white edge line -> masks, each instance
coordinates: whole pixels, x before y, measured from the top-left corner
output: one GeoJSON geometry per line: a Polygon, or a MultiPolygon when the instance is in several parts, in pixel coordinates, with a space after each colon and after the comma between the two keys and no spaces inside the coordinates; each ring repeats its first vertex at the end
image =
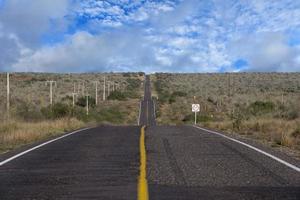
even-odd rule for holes
{"type": "Polygon", "coordinates": [[[211,133],[216,134],[230,140],[245,146],[262,154],[277,161],[282,164],[298,172],[300,172],[300,168],[281,159],[264,151],[257,148],[248,144],[232,138],[217,132],[195,126],[192,127],[194,127],[201,130],[211,133]]]}
{"type": "Polygon", "coordinates": [[[141,107],[142,101],[140,101],[140,106],[138,120],[138,127],[140,125],[140,121],[141,111],[141,107]]]}
{"type": "Polygon", "coordinates": [[[1,162],[0,163],[0,167],[9,162],[16,159],[17,158],[22,156],[32,151],[42,147],[43,146],[44,146],[53,142],[61,139],[74,134],[88,129],[92,129],[90,128],[85,128],[83,129],[82,129],[75,131],[72,132],[59,137],[48,141],[43,143],[39,145],[22,152],[7,159],[1,162]]]}

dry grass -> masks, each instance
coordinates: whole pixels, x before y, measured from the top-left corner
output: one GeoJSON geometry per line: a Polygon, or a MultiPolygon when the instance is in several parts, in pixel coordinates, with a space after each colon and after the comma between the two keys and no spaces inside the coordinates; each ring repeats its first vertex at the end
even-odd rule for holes
{"type": "Polygon", "coordinates": [[[285,146],[293,149],[300,150],[300,73],[259,73],[191,74],[167,74],[160,73],[151,76],[158,96],[157,117],[158,124],[189,124],[193,123],[194,117],[191,108],[191,103],[199,103],[201,106],[201,112],[198,118],[198,122],[207,127],[228,132],[235,133],[263,141],[269,142],[274,146],[285,146]]]}
{"type": "Polygon", "coordinates": [[[269,142],[274,146],[279,146],[279,145],[288,147],[296,150],[300,150],[300,120],[293,120],[287,121],[289,120],[273,119],[252,119],[250,120],[244,121],[241,125],[239,130],[235,130],[233,127],[233,121],[209,122],[203,123],[203,125],[209,128],[216,129],[232,133],[235,133],[247,136],[248,137],[264,141],[269,142]]]}
{"type": "Polygon", "coordinates": [[[46,121],[31,123],[26,122],[14,121],[4,122],[0,123],[0,153],[2,153],[23,145],[38,141],[47,138],[62,134],[68,131],[74,130],[85,126],[84,123],[76,119],[70,118],[64,118],[51,121],[46,121]]]}

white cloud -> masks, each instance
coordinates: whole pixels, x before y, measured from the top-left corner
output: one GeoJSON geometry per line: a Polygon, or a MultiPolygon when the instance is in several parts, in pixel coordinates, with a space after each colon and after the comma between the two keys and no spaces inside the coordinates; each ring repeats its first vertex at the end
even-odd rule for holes
{"type": "Polygon", "coordinates": [[[38,45],[41,35],[47,31],[54,31],[49,29],[50,25],[49,20],[51,19],[56,24],[56,28],[65,28],[66,24],[64,17],[68,10],[69,0],[45,0],[41,1],[23,0],[10,0],[5,2],[0,13],[0,20],[7,34],[13,33],[24,43],[28,46],[33,46],[38,45]]]}
{"type": "Polygon", "coordinates": [[[126,70],[141,71],[197,71],[216,72],[221,69],[234,70],[233,64],[237,59],[244,58],[249,64],[248,70],[257,71],[300,71],[299,65],[300,61],[299,47],[289,41],[291,34],[296,39],[300,37],[293,35],[293,30],[300,30],[300,2],[292,0],[280,1],[267,0],[263,1],[259,0],[231,0],[225,1],[219,0],[199,1],[195,0],[163,1],[107,0],[83,0],[74,5],[68,0],[47,0],[41,1],[19,0],[9,0],[4,6],[0,14],[0,42],[4,45],[0,46],[0,51],[7,51],[0,56],[0,65],[5,66],[12,66],[14,70],[29,71],[108,71],[113,70],[122,71],[126,70]],[[59,43],[49,45],[41,43],[41,35],[66,29],[68,23],[72,23],[72,35],[60,35],[64,40],[59,43]],[[76,17],[81,18],[88,23],[76,28],[76,17]],[[59,26],[58,30],[50,30],[50,20],[59,26]],[[14,38],[8,37],[13,34],[14,38]]]}
{"type": "Polygon", "coordinates": [[[287,41],[285,37],[282,33],[274,32],[269,32],[267,33],[260,33],[246,37],[240,39],[233,44],[233,53],[234,55],[246,60],[249,62],[249,69],[247,70],[254,71],[300,71],[300,63],[296,61],[300,55],[300,50],[295,47],[289,46],[287,41]]]}

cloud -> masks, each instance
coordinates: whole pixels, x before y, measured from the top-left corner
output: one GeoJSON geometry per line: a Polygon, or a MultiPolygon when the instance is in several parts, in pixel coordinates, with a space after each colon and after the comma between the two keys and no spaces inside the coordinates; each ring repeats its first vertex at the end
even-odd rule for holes
{"type": "Polygon", "coordinates": [[[40,37],[47,31],[53,31],[54,26],[50,26],[50,19],[55,25],[55,27],[65,27],[66,22],[64,18],[67,12],[69,1],[67,0],[45,0],[41,1],[21,0],[6,0],[3,5],[1,9],[0,16],[0,21],[6,32],[9,34],[13,33],[27,46],[39,46],[40,37]]]}
{"type": "Polygon", "coordinates": [[[0,35],[0,57],[0,66],[1,66],[6,69],[9,67],[7,66],[17,61],[19,59],[16,59],[20,56],[21,52],[20,52],[18,44],[16,40],[13,36],[2,36],[0,35]]]}
{"type": "Polygon", "coordinates": [[[252,71],[300,71],[300,64],[299,60],[300,54],[300,50],[298,47],[290,46],[289,47],[287,39],[283,33],[275,32],[263,32],[265,33],[260,33],[246,37],[240,39],[234,42],[232,46],[232,54],[247,61],[249,65],[247,70],[252,71]]]}
{"type": "Polygon", "coordinates": [[[79,72],[90,71],[108,71],[115,70],[113,71],[140,70],[138,64],[142,64],[143,62],[150,63],[154,59],[149,57],[153,55],[148,48],[144,48],[139,45],[140,42],[146,42],[138,34],[134,35],[123,33],[121,37],[117,32],[107,34],[99,36],[95,36],[86,32],[77,32],[76,34],[68,36],[65,42],[54,46],[45,47],[39,50],[26,55],[15,64],[13,66],[14,70],[19,71],[61,71],[66,72],[75,71],[79,72]]]}
{"type": "Polygon", "coordinates": [[[292,0],[280,1],[267,0],[263,1],[217,0],[200,1],[194,0],[137,1],[133,0],[59,0],[32,1],[28,0],[6,0],[0,7],[0,51],[4,52],[0,57],[0,70],[9,69],[16,71],[60,71],[64,72],[105,71],[141,71],[152,72],[156,71],[179,72],[212,72],[237,70],[260,71],[299,71],[300,55],[299,57],[300,3],[292,0]],[[235,65],[238,60],[244,60],[247,65],[236,70],[235,65]]]}

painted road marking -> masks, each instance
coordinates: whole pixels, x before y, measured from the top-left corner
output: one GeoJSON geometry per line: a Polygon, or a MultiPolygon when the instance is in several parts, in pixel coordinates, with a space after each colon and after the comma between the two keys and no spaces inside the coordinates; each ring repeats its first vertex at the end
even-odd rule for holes
{"type": "Polygon", "coordinates": [[[140,173],[138,183],[138,200],[147,200],[149,199],[148,190],[148,185],[146,175],[146,161],[147,163],[146,155],[145,136],[145,127],[144,125],[141,129],[140,142],[140,173]]]}
{"type": "Polygon", "coordinates": [[[90,128],[83,128],[85,129],[81,129],[64,135],[54,139],[48,141],[39,145],[22,152],[1,162],[0,163],[0,167],[7,163],[20,157],[28,153],[44,146],[51,143],[61,139],[69,136],[82,131],[89,129],[92,129],[90,128]]]}
{"type": "Polygon", "coordinates": [[[195,126],[192,127],[194,127],[201,130],[218,135],[235,142],[245,146],[262,154],[270,158],[275,160],[284,165],[298,172],[300,172],[300,168],[281,159],[264,151],[257,148],[253,146],[230,137],[217,132],[195,126]]]}

